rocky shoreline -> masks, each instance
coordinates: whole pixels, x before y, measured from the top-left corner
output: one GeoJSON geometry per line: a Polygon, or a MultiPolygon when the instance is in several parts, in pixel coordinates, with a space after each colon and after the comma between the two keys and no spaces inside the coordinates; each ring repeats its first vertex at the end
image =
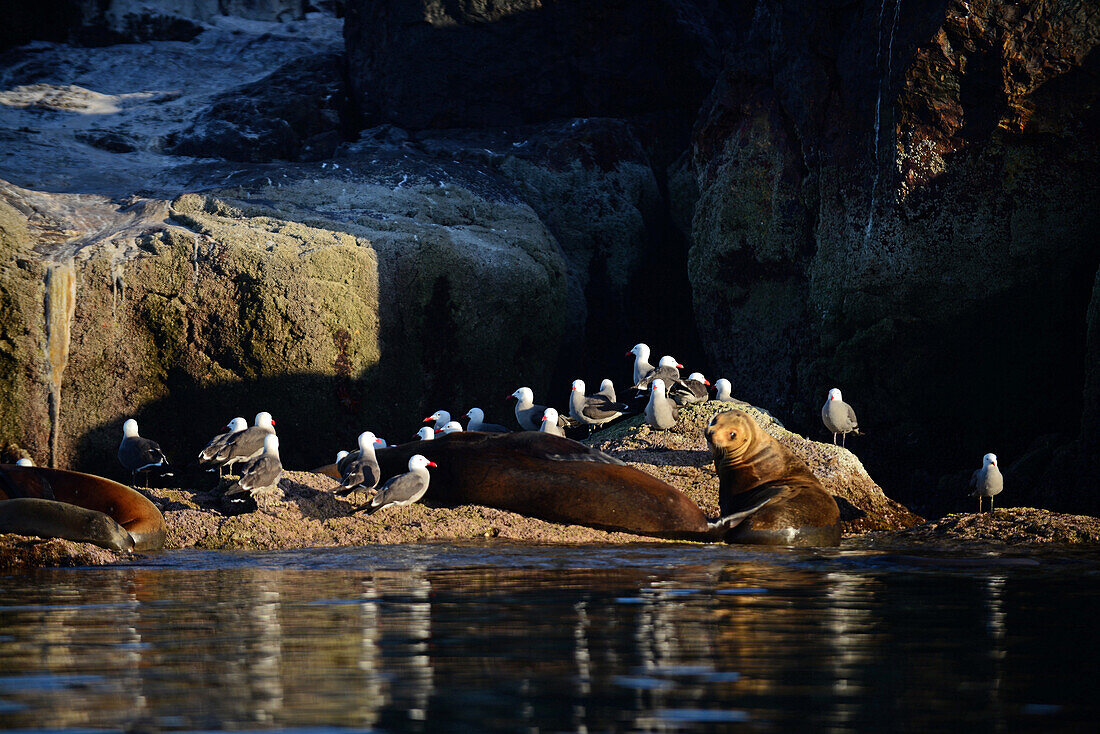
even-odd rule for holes
{"type": "Polygon", "coordinates": [[[620,375],[624,347],[642,339],[696,369],[733,379],[740,396],[769,407],[800,432],[813,432],[828,388],[843,387],[868,430],[859,455],[900,501],[936,516],[954,510],[958,476],[992,449],[1023,504],[1099,514],[1090,470],[1100,449],[1100,276],[1094,243],[1099,207],[1095,63],[1100,9],[1061,1],[1026,11],[1006,0],[905,4],[892,16],[880,3],[825,5],[788,0],[735,5],[700,1],[439,3],[398,1],[196,3],[72,0],[67,17],[20,10],[0,32],[0,235],[11,256],[0,258],[0,456],[94,471],[112,458],[121,421],[134,417],[174,458],[227,419],[226,405],[277,414],[291,464],[306,467],[327,459],[322,436],[354,434],[366,415],[381,435],[448,400],[466,406],[529,384],[541,401],[581,373],[620,375]],[[1019,431],[1012,394],[1042,405],[1019,431]]]}
{"type": "MultiPolygon", "coordinates": [[[[284,496],[261,511],[235,515],[223,514],[218,488],[193,489],[159,488],[143,490],[164,514],[168,528],[167,549],[272,550],[479,539],[552,544],[627,544],[643,542],[678,542],[574,525],[561,525],[497,509],[478,506],[432,507],[425,503],[388,509],[370,517],[348,514],[368,493],[341,498],[331,494],[338,482],[319,472],[286,471],[280,485],[284,496]]],[[[762,427],[803,458],[841,505],[845,546],[867,544],[880,548],[952,545],[959,550],[991,544],[998,547],[1069,545],[1086,546],[1100,545],[1100,518],[1060,514],[1033,508],[1002,508],[991,514],[955,514],[927,522],[887,496],[865,471],[856,456],[846,449],[809,440],[789,431],[765,411],[741,402],[737,407],[750,413],[762,427]]],[[[715,413],[730,408],[729,404],[713,401],[683,409],[678,426],[667,432],[653,431],[637,417],[595,434],[589,442],[598,449],[675,485],[712,516],[717,515],[717,476],[701,430],[715,413]]],[[[85,544],[4,535],[0,540],[0,571],[56,566],[88,566],[141,562],[142,556],[115,553],[85,544]]]]}

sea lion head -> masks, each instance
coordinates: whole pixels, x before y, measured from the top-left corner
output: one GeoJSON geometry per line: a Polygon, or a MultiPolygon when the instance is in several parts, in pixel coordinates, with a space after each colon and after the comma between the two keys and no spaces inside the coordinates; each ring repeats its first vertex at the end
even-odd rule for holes
{"type": "Polygon", "coordinates": [[[111,517],[101,512],[87,511],[81,522],[83,532],[88,541],[109,549],[122,552],[133,552],[135,544],[134,539],[127,530],[120,525],[111,517]]]}
{"type": "Polygon", "coordinates": [[[706,430],[706,437],[714,458],[726,462],[737,461],[744,457],[751,445],[756,432],[756,424],[748,414],[740,410],[735,409],[715,414],[706,430]]]}

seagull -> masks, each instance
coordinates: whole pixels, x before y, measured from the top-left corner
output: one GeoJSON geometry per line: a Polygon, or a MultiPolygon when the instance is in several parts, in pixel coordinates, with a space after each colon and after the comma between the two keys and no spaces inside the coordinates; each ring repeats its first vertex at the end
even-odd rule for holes
{"type": "Polygon", "coordinates": [[[465,414],[470,419],[466,430],[475,431],[497,433],[504,433],[511,432],[505,426],[497,424],[487,423],[484,422],[484,412],[479,408],[475,407],[465,414]]]}
{"type": "Polygon", "coordinates": [[[678,419],[678,407],[666,396],[664,380],[657,378],[650,383],[650,398],[645,409],[646,423],[655,429],[666,430],[675,426],[678,419]]]}
{"type": "Polygon", "coordinates": [[[611,402],[618,402],[614,385],[611,379],[606,378],[602,380],[598,394],[603,396],[611,402]]]}
{"type": "Polygon", "coordinates": [[[439,410],[434,413],[423,420],[424,423],[433,422],[433,427],[437,433],[449,422],[451,421],[451,416],[449,412],[445,410],[439,410]]]}
{"type": "Polygon", "coordinates": [[[462,425],[457,421],[452,420],[446,423],[442,428],[436,429],[435,432],[445,435],[452,433],[464,431],[462,425]]]}
{"type": "Polygon", "coordinates": [[[17,459],[16,463],[17,466],[28,467],[34,467],[33,461],[28,458],[25,457],[17,459]]]}
{"type": "MultiPolygon", "coordinates": [[[[225,426],[225,430],[211,439],[198,456],[199,464],[204,466],[213,463],[217,454],[234,435],[246,430],[248,424],[243,417],[235,417],[225,426]]],[[[222,464],[215,464],[220,476],[222,471],[222,464]]],[[[212,467],[207,471],[213,471],[212,467]]]]}
{"type": "Polygon", "coordinates": [[[585,383],[578,379],[573,381],[569,403],[569,412],[570,416],[593,429],[620,417],[629,406],[611,401],[599,394],[589,396],[585,394],[585,383]]]}
{"type": "Polygon", "coordinates": [[[254,418],[254,425],[229,437],[223,446],[210,462],[229,469],[236,463],[245,462],[257,457],[263,450],[266,436],[275,434],[274,421],[270,413],[261,410],[254,418]]]}
{"type": "Polygon", "coordinates": [[[162,475],[171,476],[170,472],[165,471],[168,467],[168,462],[157,442],[140,436],[137,422],[133,419],[127,419],[123,425],[123,437],[118,450],[118,458],[123,467],[131,472],[131,483],[133,483],[136,473],[141,472],[145,473],[146,487],[148,486],[148,472],[156,470],[162,475]]]}
{"type": "Polygon", "coordinates": [[[435,436],[435,432],[433,428],[429,426],[425,426],[418,431],[416,435],[421,441],[428,440],[433,440],[435,436]]]}
{"type": "Polygon", "coordinates": [[[714,384],[716,392],[714,400],[724,402],[736,402],[732,395],[732,387],[730,381],[725,378],[719,378],[714,384]]]}
{"type": "Polygon", "coordinates": [[[520,387],[507,399],[516,399],[515,415],[520,428],[524,430],[535,431],[539,430],[541,419],[545,412],[547,406],[535,404],[533,400],[533,391],[528,387],[520,387]]]}
{"type": "Polygon", "coordinates": [[[657,368],[644,375],[641,380],[633,386],[639,390],[648,388],[654,379],[661,379],[665,381],[666,386],[674,383],[680,379],[680,374],[679,369],[683,367],[676,359],[668,355],[664,355],[660,360],[657,368]]]}
{"type": "Polygon", "coordinates": [[[563,437],[565,436],[564,430],[558,425],[559,414],[555,408],[547,408],[544,413],[543,417],[540,424],[539,431],[550,434],[563,437]]]}
{"type": "Polygon", "coordinates": [[[276,488],[283,471],[279,453],[279,438],[272,433],[265,436],[261,453],[242,465],[240,475],[236,483],[226,490],[225,497],[229,498],[239,494],[249,493],[258,505],[261,499],[269,497],[276,488]]]}
{"type": "Polygon", "coordinates": [[[700,372],[694,372],[685,380],[676,381],[666,392],[669,398],[679,406],[704,402],[709,399],[709,387],[710,383],[700,372]]]}
{"type": "Polygon", "coordinates": [[[858,429],[858,422],[853,409],[843,401],[840,389],[833,388],[829,391],[827,401],[822,409],[822,419],[825,427],[833,433],[833,443],[836,444],[836,434],[842,434],[842,447],[849,432],[861,435],[858,429]]]}
{"type": "Polygon", "coordinates": [[[627,352],[627,355],[634,355],[635,359],[633,369],[633,377],[632,384],[636,385],[641,382],[644,377],[654,370],[654,366],[648,362],[651,351],[649,346],[644,343],[638,343],[632,349],[627,352]]]}
{"type": "Polygon", "coordinates": [[[365,431],[358,436],[358,443],[359,449],[357,457],[346,462],[341,471],[342,479],[340,487],[333,491],[336,495],[344,496],[359,488],[372,489],[376,486],[380,478],[380,470],[375,451],[375,445],[378,440],[373,432],[365,431]]]}
{"type": "Polygon", "coordinates": [[[979,514],[982,507],[982,498],[988,497],[990,501],[989,513],[993,513],[993,497],[1003,491],[1003,477],[999,469],[997,456],[992,453],[986,453],[983,458],[983,466],[973,472],[969,484],[974,490],[969,496],[977,496],[979,500],[979,514]]]}
{"type": "Polygon", "coordinates": [[[368,515],[391,505],[403,506],[413,504],[422,498],[428,489],[430,476],[426,468],[438,466],[421,454],[414,454],[408,461],[408,472],[395,476],[387,481],[375,494],[369,503],[357,507],[352,513],[365,510],[368,515]]]}

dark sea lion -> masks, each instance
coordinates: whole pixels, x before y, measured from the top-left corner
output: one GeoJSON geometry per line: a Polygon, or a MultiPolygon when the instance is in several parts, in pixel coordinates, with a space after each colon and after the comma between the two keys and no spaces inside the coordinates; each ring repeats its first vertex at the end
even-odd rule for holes
{"type": "Polygon", "coordinates": [[[336,480],[338,482],[342,480],[342,476],[336,463],[331,463],[312,469],[311,473],[324,475],[336,480]]]}
{"type": "Polygon", "coordinates": [[[545,433],[528,431],[506,434],[470,432],[453,433],[430,441],[416,441],[376,450],[383,479],[405,471],[410,457],[418,452],[437,464],[423,502],[439,506],[478,504],[558,523],[575,524],[652,536],[700,540],[721,540],[726,528],[720,523],[709,523],[698,505],[674,487],[605,454],[571,440],[545,433]]]}
{"type": "Polygon", "coordinates": [[[116,551],[131,551],[136,546],[131,534],[111,517],[101,512],[58,501],[28,497],[14,499],[0,500],[0,533],[10,533],[47,538],[59,538],[81,542],[89,542],[116,551]]]}
{"type": "Polygon", "coordinates": [[[802,460],[766,432],[745,412],[735,409],[717,414],[706,429],[706,437],[711,448],[720,482],[719,503],[722,516],[744,515],[742,522],[732,529],[726,539],[730,542],[781,545],[821,546],[838,544],[841,535],[839,510],[836,502],[802,460]]]}
{"type": "MultiPolygon", "coordinates": [[[[154,504],[145,497],[129,487],[105,478],[72,471],[2,464],[0,470],[0,499],[31,498],[57,501],[63,512],[68,505],[105,514],[128,532],[132,539],[134,550],[155,550],[163,547],[166,536],[166,526],[163,516],[154,504]]],[[[72,527],[80,528],[85,519],[83,513],[71,512],[72,527]]],[[[93,537],[86,537],[86,542],[99,542],[93,537]]],[[[7,532],[19,532],[12,528],[7,532]]]]}

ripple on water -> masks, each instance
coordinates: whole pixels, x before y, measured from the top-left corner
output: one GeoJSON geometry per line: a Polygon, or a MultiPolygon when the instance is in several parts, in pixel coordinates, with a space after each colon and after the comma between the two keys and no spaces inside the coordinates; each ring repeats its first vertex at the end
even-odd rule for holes
{"type": "Polygon", "coordinates": [[[513,731],[722,730],[746,723],[766,730],[874,730],[888,700],[892,717],[929,732],[957,728],[1071,730],[1099,714],[1093,690],[1100,666],[1087,641],[1100,591],[1100,553],[1018,553],[1027,563],[999,561],[1013,556],[861,548],[818,551],[640,543],[627,546],[552,546],[474,542],[256,553],[179,551],[150,555],[151,564],[97,569],[63,569],[0,577],[0,717],[12,729],[74,732],[93,729],[324,731],[513,731]],[[958,709],[959,691],[965,691],[968,707],[958,709]]]}

